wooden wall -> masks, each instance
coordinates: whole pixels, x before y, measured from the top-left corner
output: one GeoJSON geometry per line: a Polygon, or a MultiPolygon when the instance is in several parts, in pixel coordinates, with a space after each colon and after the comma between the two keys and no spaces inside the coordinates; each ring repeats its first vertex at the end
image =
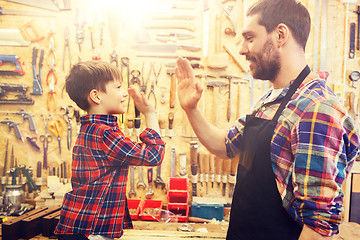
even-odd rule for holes
{"type": "MultiPolygon", "coordinates": [[[[160,44],[155,40],[157,32],[162,31],[170,32],[171,30],[157,29],[146,29],[146,26],[157,23],[167,24],[175,20],[155,20],[146,16],[146,11],[152,6],[133,1],[127,1],[133,4],[131,9],[125,7],[123,1],[105,1],[101,2],[95,1],[76,0],[71,1],[71,11],[53,12],[0,0],[0,6],[7,9],[55,14],[55,17],[37,17],[4,15],[0,17],[0,28],[18,28],[33,20],[37,30],[45,39],[32,43],[26,47],[15,47],[1,46],[0,54],[14,54],[18,56],[25,72],[25,76],[0,76],[0,83],[22,84],[29,87],[28,96],[34,99],[35,105],[0,105],[0,111],[15,111],[21,109],[33,114],[38,131],[37,135],[29,130],[28,122],[22,123],[21,116],[1,114],[0,119],[7,117],[20,123],[20,128],[24,137],[37,137],[37,143],[42,150],[38,152],[34,151],[29,143],[16,139],[13,131],[8,133],[6,124],[1,124],[0,151],[1,163],[4,159],[6,142],[9,141],[9,158],[13,147],[17,163],[36,168],[37,162],[43,160],[43,147],[38,138],[46,132],[41,114],[51,114],[53,119],[60,119],[66,127],[64,119],[58,114],[61,106],[75,105],[62,90],[66,76],[70,68],[67,54],[65,60],[65,68],[63,69],[64,30],[67,25],[70,30],[71,63],[77,63],[80,55],[83,60],[91,60],[96,50],[103,61],[110,61],[110,55],[114,50],[118,53],[119,69],[121,64],[120,57],[130,58],[130,70],[141,70],[144,63],[146,76],[151,62],[163,65],[158,84],[155,88],[159,118],[166,122],[166,153],[162,169],[162,178],[166,183],[170,174],[170,149],[175,146],[177,155],[177,174],[179,174],[178,154],[183,153],[187,154],[187,174],[190,174],[190,141],[195,140],[194,135],[184,113],[180,107],[176,98],[176,108],[169,108],[170,80],[165,64],[176,60],[163,58],[142,58],[137,55],[161,55],[157,53],[148,53],[137,51],[131,48],[139,38],[149,37],[148,43],[160,44]],[[49,54],[49,35],[53,24],[54,28],[55,49],[57,60],[55,68],[58,80],[55,88],[57,111],[47,110],[47,103],[49,87],[46,83],[46,78],[49,68],[47,61],[49,54]],[[29,95],[33,88],[32,63],[32,47],[45,48],[45,62],[41,73],[44,93],[40,96],[29,95]],[[81,53],[76,41],[76,12],[78,8],[81,20],[85,20],[83,40],[81,53]],[[174,137],[168,138],[168,112],[174,112],[174,137]],[[165,104],[160,103],[161,88],[165,88],[165,104]],[[92,30],[95,49],[91,48],[90,33],[90,26],[92,30]],[[100,30],[103,26],[103,42],[100,46],[100,30]]],[[[358,69],[358,50],[355,59],[348,59],[349,39],[349,22],[357,22],[357,15],[353,13],[358,7],[354,5],[345,5],[336,0],[318,1],[302,1],[308,8],[313,21],[311,33],[307,47],[306,56],[310,67],[314,67],[314,61],[325,70],[330,72],[329,84],[341,97],[350,111],[353,104],[348,100],[351,93],[355,94],[355,116],[358,124],[358,88],[353,88],[348,77],[350,72],[358,69]],[[324,2],[327,2],[327,11],[326,24],[322,12],[324,2]],[[315,46],[317,28],[320,32],[319,45],[315,46]],[[317,14],[319,18],[318,26],[314,22],[317,14]],[[315,2],[319,2],[318,8],[315,2]]],[[[229,123],[226,118],[228,99],[228,88],[220,88],[217,126],[224,128],[231,126],[239,115],[245,115],[250,109],[250,85],[246,80],[241,84],[232,84],[231,104],[232,112],[229,123]]],[[[238,0],[237,5],[240,9],[237,21],[237,36],[225,35],[224,28],[233,26],[222,12],[218,1],[210,0],[210,22],[209,55],[214,54],[215,44],[215,18],[218,13],[221,19],[221,43],[231,47],[231,51],[238,52],[240,44],[244,11],[255,1],[238,0]]],[[[202,45],[202,0],[187,1],[183,0],[177,3],[191,6],[194,10],[172,10],[184,15],[187,11],[196,16],[191,20],[182,20],[184,27],[195,27],[193,33],[183,29],[173,31],[194,34],[195,39],[179,41],[175,44],[202,45]]],[[[229,56],[229,63],[226,69],[208,69],[206,59],[201,59],[202,69],[194,69],[197,74],[208,74],[216,76],[218,80],[225,80],[217,77],[227,74],[243,78],[249,75],[244,58],[239,57],[243,70],[233,58],[229,56]]],[[[71,163],[71,153],[66,146],[66,128],[63,129],[61,143],[63,153],[59,154],[57,142],[54,135],[48,149],[48,160],[51,167],[58,168],[62,162],[71,163]]],[[[205,116],[212,122],[215,109],[213,102],[214,91],[208,87],[205,92],[205,116]]],[[[263,94],[265,86],[262,81],[254,80],[254,102],[263,94]]],[[[206,194],[204,187],[198,186],[200,196],[219,196],[221,191],[215,184],[206,194]]],[[[170,53],[165,55],[187,55],[202,57],[202,52],[187,52],[179,49],[175,54],[170,53]]],[[[166,193],[157,188],[153,199],[166,200],[166,193]]],[[[134,119],[133,106],[131,102],[130,111],[125,115],[125,119],[134,119]]],[[[137,198],[144,199],[145,190],[137,190],[137,198]]],[[[76,138],[76,122],[74,118],[72,145],[76,138]]],[[[152,71],[148,86],[147,95],[154,76],[152,71]]],[[[235,1],[227,1],[223,6],[233,6],[235,1]]],[[[199,144],[198,151],[207,154],[206,150],[199,144]]],[[[4,64],[0,69],[11,68],[8,64],[4,64]]],[[[169,1],[158,1],[167,7],[169,1]]],[[[48,176],[48,171],[43,169],[43,176],[48,176]]],[[[167,13],[161,12],[158,16],[163,16],[167,13]]],[[[144,178],[146,178],[146,169],[144,169],[144,178]]],[[[154,167],[154,178],[157,171],[154,167]]],[[[222,53],[227,52],[221,48],[222,53]]],[[[124,133],[128,135],[127,128],[124,133]]]]}

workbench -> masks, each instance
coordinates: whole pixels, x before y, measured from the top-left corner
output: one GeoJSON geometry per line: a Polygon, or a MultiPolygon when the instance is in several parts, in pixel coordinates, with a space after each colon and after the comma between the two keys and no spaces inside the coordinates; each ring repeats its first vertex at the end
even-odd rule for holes
{"type": "MultiPolygon", "coordinates": [[[[185,232],[177,231],[177,228],[183,225],[185,223],[165,223],[146,221],[133,221],[134,229],[129,230],[125,230],[121,240],[153,240],[170,239],[175,240],[179,239],[184,240],[192,240],[195,238],[204,240],[225,239],[226,235],[227,227],[227,223],[210,224],[194,223],[188,223],[195,227],[195,232],[185,232]],[[197,232],[202,229],[206,229],[207,232],[197,232]]],[[[340,227],[340,233],[332,239],[334,240],[349,240],[360,239],[360,224],[349,222],[345,222],[340,227]]],[[[39,235],[29,240],[46,240],[51,238],[44,237],[39,235]]]]}

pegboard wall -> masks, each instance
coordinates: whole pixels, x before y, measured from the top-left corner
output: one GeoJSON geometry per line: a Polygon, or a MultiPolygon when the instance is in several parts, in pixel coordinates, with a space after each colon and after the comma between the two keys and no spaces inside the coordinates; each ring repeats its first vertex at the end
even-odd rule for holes
{"type": "MultiPolygon", "coordinates": [[[[51,16],[1,15],[0,20],[0,30],[25,28],[30,36],[43,39],[30,42],[25,46],[1,46],[0,55],[16,55],[23,69],[24,75],[0,75],[0,83],[24,85],[28,88],[25,95],[33,100],[34,104],[0,104],[0,120],[7,118],[18,123],[25,142],[17,139],[12,128],[8,133],[7,124],[0,124],[0,154],[3,164],[7,144],[9,162],[12,154],[18,165],[23,164],[34,169],[34,176],[39,162],[43,163],[44,148],[39,136],[46,134],[44,119],[51,116],[49,121],[59,120],[64,127],[61,133],[61,155],[56,136],[47,129],[47,134],[53,138],[48,144],[47,159],[49,168],[42,170],[42,178],[61,172],[61,164],[65,163],[70,173],[71,151],[67,147],[67,125],[59,109],[70,105],[79,110],[63,90],[65,80],[71,65],[80,61],[99,59],[117,64],[123,74],[124,86],[127,87],[127,62],[131,73],[134,69],[140,72],[140,79],[147,82],[146,96],[156,79],[154,72],[159,74],[157,83],[154,87],[158,117],[163,124],[162,135],[167,143],[165,157],[161,170],[161,176],[166,185],[170,176],[171,148],[176,150],[176,175],[180,177],[180,167],[179,158],[186,156],[186,167],[184,177],[190,176],[190,142],[197,140],[176,97],[174,107],[170,107],[171,69],[175,67],[176,56],[184,56],[196,58],[192,63],[201,65],[194,70],[197,75],[210,75],[216,78],[198,78],[205,87],[208,81],[217,80],[229,83],[228,79],[219,77],[225,75],[240,77],[233,80],[231,87],[225,86],[218,89],[207,87],[199,104],[207,119],[222,128],[229,128],[238,117],[249,112],[252,105],[271,86],[264,81],[248,80],[248,65],[243,57],[238,55],[241,41],[241,30],[245,11],[254,1],[241,0],[233,1],[221,1],[209,0],[209,24],[204,16],[203,1],[198,0],[166,1],[96,1],[74,0],[70,1],[70,10],[52,11],[1,0],[0,5],[6,10],[25,11],[53,15],[51,16]],[[38,73],[40,53],[44,49],[44,58],[41,73],[43,94],[39,95],[30,95],[34,90],[33,63],[33,48],[38,48],[36,73],[38,73]],[[27,120],[23,121],[22,116],[14,113],[21,109],[32,115],[38,134],[31,130],[27,120]],[[174,50],[156,50],[156,46],[142,48],[147,44],[163,44],[176,46],[174,50]],[[204,33],[209,30],[208,51],[204,52],[204,33]],[[195,51],[182,50],[180,45],[190,45],[200,48],[195,51]],[[52,57],[55,61],[53,69],[56,75],[56,80],[49,74],[52,57]],[[27,142],[27,137],[31,138],[41,149],[37,150],[27,142]],[[209,62],[212,56],[225,56],[222,61],[209,62]],[[169,130],[169,114],[174,116],[173,123],[173,131],[169,130]],[[185,34],[189,37],[175,37],[168,33],[185,34]],[[223,10],[231,14],[229,19],[223,10]],[[228,115],[229,103],[232,108],[228,115]],[[66,49],[66,36],[69,44],[66,49]]],[[[329,84],[354,114],[358,125],[358,82],[351,82],[348,75],[358,68],[358,50],[353,59],[349,59],[349,34],[350,22],[357,22],[356,6],[342,3],[335,0],[302,1],[308,8],[312,18],[312,27],[306,51],[306,57],[312,70],[325,70],[330,72],[329,84]]],[[[204,185],[198,184],[198,196],[219,197],[222,187],[208,185],[208,192],[204,185]]],[[[128,120],[134,119],[134,107],[131,100],[128,111],[124,116],[124,133],[136,142],[135,132],[127,128],[128,120]]],[[[152,199],[167,201],[165,191],[158,187],[152,199]]],[[[77,136],[77,123],[74,117],[71,124],[72,130],[71,147],[77,136]]],[[[4,61],[0,70],[13,72],[15,64],[4,61]]],[[[136,189],[138,199],[144,199],[147,190],[136,189]]],[[[199,144],[197,151],[206,156],[210,154],[199,144]]],[[[17,98],[16,94],[9,92],[2,99],[17,98]]],[[[224,199],[229,202],[228,187],[224,199]]],[[[62,1],[58,1],[61,8],[65,8],[62,1]]],[[[138,181],[138,169],[134,180],[138,181]]],[[[144,167],[144,179],[146,179],[146,171],[144,167]]],[[[154,180],[156,176],[156,168],[154,168],[154,180]]],[[[141,130],[146,127],[142,123],[141,130]]],[[[150,101],[155,102],[151,96],[150,101]]]]}

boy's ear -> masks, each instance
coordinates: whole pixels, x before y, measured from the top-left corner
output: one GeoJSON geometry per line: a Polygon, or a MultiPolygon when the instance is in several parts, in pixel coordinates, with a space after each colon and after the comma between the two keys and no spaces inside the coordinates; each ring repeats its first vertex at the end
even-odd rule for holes
{"type": "Polygon", "coordinates": [[[101,101],[100,97],[97,90],[96,89],[92,89],[89,94],[89,99],[93,102],[97,104],[99,104],[101,101]]]}

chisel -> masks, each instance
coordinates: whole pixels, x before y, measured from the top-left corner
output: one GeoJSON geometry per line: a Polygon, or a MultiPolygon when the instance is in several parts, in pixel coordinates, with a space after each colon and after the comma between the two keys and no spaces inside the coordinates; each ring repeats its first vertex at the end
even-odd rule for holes
{"type": "Polygon", "coordinates": [[[211,186],[213,189],[215,178],[215,168],[214,164],[215,166],[214,161],[215,163],[214,155],[212,154],[211,153],[210,158],[209,171],[211,182],[211,186]]]}
{"type": "Polygon", "coordinates": [[[226,190],[226,185],[228,181],[228,176],[230,172],[231,160],[229,159],[224,159],[223,162],[223,171],[222,180],[223,186],[222,191],[222,195],[225,196],[226,190]]]}
{"type": "Polygon", "coordinates": [[[197,173],[198,163],[197,154],[197,150],[198,146],[196,141],[191,141],[190,144],[190,152],[191,168],[191,172],[192,176],[191,180],[192,184],[192,196],[197,196],[197,177],[198,177],[197,173]]]}
{"type": "Polygon", "coordinates": [[[235,182],[236,184],[236,176],[239,160],[239,156],[235,156],[235,157],[231,159],[231,164],[229,180],[229,197],[231,198],[233,197],[235,182]]]}
{"type": "Polygon", "coordinates": [[[222,174],[223,163],[223,159],[220,158],[215,156],[215,176],[218,187],[220,187],[220,185],[222,174]]]}
{"type": "Polygon", "coordinates": [[[176,177],[176,148],[174,147],[171,148],[171,152],[170,155],[171,153],[170,166],[170,177],[176,177]]]}
{"type": "Polygon", "coordinates": [[[201,185],[201,187],[203,187],[204,177],[204,159],[205,155],[204,154],[199,152],[198,154],[199,164],[199,181],[201,185]]]}
{"type": "Polygon", "coordinates": [[[210,154],[206,153],[205,155],[204,153],[204,175],[206,187],[206,194],[208,194],[208,190],[209,174],[209,168],[210,154]]]}

